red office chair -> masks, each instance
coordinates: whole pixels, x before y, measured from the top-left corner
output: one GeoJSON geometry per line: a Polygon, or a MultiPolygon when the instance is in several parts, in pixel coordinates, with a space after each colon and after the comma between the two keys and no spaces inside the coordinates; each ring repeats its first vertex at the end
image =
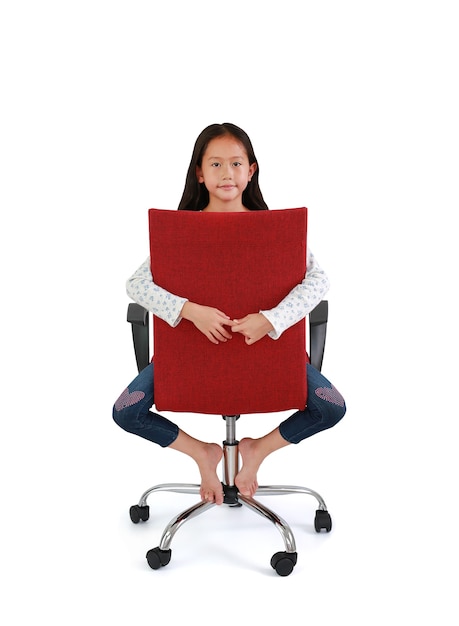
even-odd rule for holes
{"type": "MultiPolygon", "coordinates": [[[[276,340],[266,337],[250,347],[246,345],[243,337],[236,335],[219,350],[191,325],[182,322],[174,329],[160,319],[154,318],[155,405],[158,411],[164,410],[222,415],[226,423],[226,437],[223,443],[222,481],[225,505],[244,506],[273,522],[283,538],[285,550],[274,554],[270,564],[280,576],[290,575],[297,561],[295,540],[289,525],[275,513],[255,499],[240,494],[234,481],[238,471],[238,442],[236,436],[236,422],[242,413],[262,413],[304,408],[307,399],[306,376],[306,361],[321,370],[324,351],[329,304],[323,300],[309,316],[309,357],[306,351],[305,321],[297,323],[276,340]]],[[[216,307],[236,319],[250,312],[272,308],[304,277],[306,262],[306,237],[307,209],[276,210],[229,214],[155,210],[149,210],[151,264],[154,281],[173,293],[186,295],[191,301],[216,307]]],[[[179,528],[186,522],[216,505],[200,501],[172,519],[163,532],[159,546],[148,551],[146,557],[151,569],[158,569],[170,563],[172,539],[179,528]]],[[[150,361],[149,312],[138,304],[128,304],[128,320],[131,324],[138,370],[142,370],[150,361]]],[[[316,492],[305,487],[288,485],[259,486],[256,495],[306,494],[315,497],[318,503],[314,524],[316,532],[331,531],[332,522],[323,498],[316,492]]],[[[199,484],[167,483],[150,487],[130,510],[131,522],[147,521],[149,516],[148,496],[159,491],[199,495],[199,484]]]]}

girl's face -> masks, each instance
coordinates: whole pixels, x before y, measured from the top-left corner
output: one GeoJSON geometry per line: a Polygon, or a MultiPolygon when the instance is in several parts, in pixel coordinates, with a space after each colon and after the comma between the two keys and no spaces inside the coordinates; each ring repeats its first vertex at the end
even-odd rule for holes
{"type": "Polygon", "coordinates": [[[240,211],[245,210],[242,204],[242,194],[250,180],[256,170],[256,163],[250,164],[246,151],[243,145],[232,136],[224,135],[210,141],[204,153],[201,167],[196,167],[196,173],[199,183],[204,183],[209,193],[209,201],[208,210],[231,211],[240,211]]]}

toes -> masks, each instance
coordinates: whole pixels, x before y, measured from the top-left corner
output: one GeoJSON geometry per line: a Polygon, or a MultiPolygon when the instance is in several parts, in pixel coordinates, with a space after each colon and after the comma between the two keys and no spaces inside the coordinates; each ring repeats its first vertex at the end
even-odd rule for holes
{"type": "Polygon", "coordinates": [[[212,490],[208,491],[201,491],[201,499],[204,501],[211,503],[222,504],[224,499],[224,495],[222,491],[215,492],[212,490]]]}
{"type": "Polygon", "coordinates": [[[201,499],[204,501],[208,502],[212,502],[214,498],[213,497],[213,492],[212,492],[201,490],[201,499]]]}
{"type": "Polygon", "coordinates": [[[253,497],[256,492],[258,488],[258,482],[257,484],[256,482],[252,484],[247,486],[245,485],[237,485],[240,493],[243,495],[250,497],[253,497]]]}

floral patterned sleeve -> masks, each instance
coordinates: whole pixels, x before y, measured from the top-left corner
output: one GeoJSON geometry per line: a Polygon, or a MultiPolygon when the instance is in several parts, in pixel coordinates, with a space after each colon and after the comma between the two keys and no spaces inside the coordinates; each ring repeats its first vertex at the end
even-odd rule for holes
{"type": "Polygon", "coordinates": [[[329,289],[329,281],[327,276],[316,261],[314,256],[311,251],[308,251],[306,276],[300,284],[293,288],[291,292],[273,309],[260,311],[271,323],[275,329],[268,334],[273,339],[278,339],[285,330],[305,317],[323,298],[329,289]]]}
{"type": "Polygon", "coordinates": [[[145,261],[131,277],[127,280],[126,289],[128,296],[133,300],[166,322],[173,327],[177,326],[181,319],[180,314],[183,307],[187,299],[173,294],[155,284],[152,277],[150,266],[150,258],[148,257],[145,261]]]}

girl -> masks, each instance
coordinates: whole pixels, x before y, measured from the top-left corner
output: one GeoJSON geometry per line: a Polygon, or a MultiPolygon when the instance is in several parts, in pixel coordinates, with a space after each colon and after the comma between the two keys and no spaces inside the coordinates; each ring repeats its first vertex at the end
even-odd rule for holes
{"type": "MultiPolygon", "coordinates": [[[[273,309],[249,314],[238,320],[232,320],[221,310],[190,301],[182,295],[171,294],[152,281],[149,257],[127,282],[127,293],[131,298],[174,327],[180,323],[191,323],[214,344],[230,340],[233,333],[241,333],[249,346],[268,334],[274,341],[289,327],[307,315],[319,302],[328,290],[328,278],[319,266],[312,253],[308,250],[306,275],[302,283],[296,287],[273,309]]],[[[268,209],[258,185],[259,168],[250,139],[243,130],[231,123],[209,125],[197,138],[188,171],[183,195],[177,210],[187,210],[213,212],[238,212],[268,209]]],[[[216,472],[223,453],[221,446],[215,443],[206,443],[192,437],[166,418],[150,410],[154,403],[153,365],[151,362],[134,380],[115,403],[112,417],[120,427],[160,445],[177,450],[190,456],[197,464],[201,478],[200,494],[203,500],[219,504],[223,502],[222,485],[216,472]]],[[[336,389],[323,375],[307,364],[308,403],[304,410],[296,412],[271,432],[258,439],[244,438],[238,443],[243,465],[235,479],[236,486],[243,495],[253,496],[258,488],[257,473],[262,462],[271,453],[292,443],[296,443],[334,425],[344,416],[346,409],[344,399],[336,389]]]]}

